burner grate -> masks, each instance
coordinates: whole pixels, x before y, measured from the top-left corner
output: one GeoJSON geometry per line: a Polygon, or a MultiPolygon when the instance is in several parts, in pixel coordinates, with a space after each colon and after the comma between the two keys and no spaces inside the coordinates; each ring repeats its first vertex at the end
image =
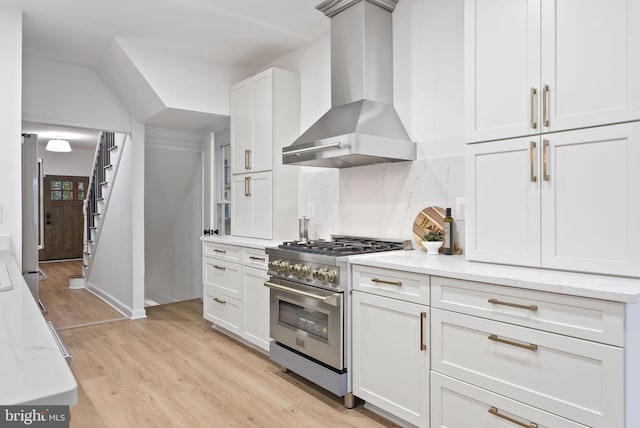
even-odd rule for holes
{"type": "Polygon", "coordinates": [[[361,254],[397,250],[403,250],[403,243],[364,238],[361,239],[348,237],[337,237],[329,241],[327,240],[313,240],[305,242],[299,241],[286,241],[278,246],[279,248],[292,250],[309,253],[333,256],[341,256],[361,254]]]}

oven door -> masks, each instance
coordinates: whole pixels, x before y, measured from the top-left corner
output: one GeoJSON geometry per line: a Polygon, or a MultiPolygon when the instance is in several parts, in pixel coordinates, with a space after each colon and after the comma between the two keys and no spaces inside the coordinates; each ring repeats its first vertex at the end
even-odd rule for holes
{"type": "Polygon", "coordinates": [[[277,342],[316,360],[339,371],[344,370],[344,300],[343,292],[335,292],[280,279],[272,278],[263,285],[270,287],[270,337],[277,342]]]}

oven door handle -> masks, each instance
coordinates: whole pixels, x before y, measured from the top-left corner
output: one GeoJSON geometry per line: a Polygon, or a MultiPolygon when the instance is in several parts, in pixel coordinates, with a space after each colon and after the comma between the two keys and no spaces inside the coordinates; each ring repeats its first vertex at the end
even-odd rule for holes
{"type": "Polygon", "coordinates": [[[319,300],[329,305],[337,307],[340,305],[341,292],[327,296],[321,296],[311,293],[280,285],[272,282],[267,281],[263,284],[266,287],[283,291],[319,300]]]}

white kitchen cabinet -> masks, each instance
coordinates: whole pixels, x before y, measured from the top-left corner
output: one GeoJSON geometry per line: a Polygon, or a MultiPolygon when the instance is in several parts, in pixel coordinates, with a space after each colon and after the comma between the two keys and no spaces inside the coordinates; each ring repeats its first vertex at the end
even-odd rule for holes
{"type": "Polygon", "coordinates": [[[232,176],[231,190],[232,198],[231,210],[232,222],[232,233],[237,236],[243,236],[261,239],[271,239],[273,235],[273,229],[272,176],[272,172],[262,172],[260,173],[232,176]]]}
{"type": "Polygon", "coordinates": [[[300,167],[282,165],[282,148],[292,143],[299,135],[300,103],[300,84],[298,74],[277,68],[270,68],[231,87],[231,171],[232,175],[231,206],[231,235],[264,239],[294,239],[297,231],[297,175],[300,167]],[[274,216],[274,206],[278,211],[278,215],[274,216]]]}
{"type": "Polygon", "coordinates": [[[429,276],[387,269],[355,265],[353,269],[353,320],[352,324],[353,350],[353,393],[370,404],[398,418],[418,426],[429,426],[429,371],[430,367],[429,332],[429,276]]]}
{"type": "Polygon", "coordinates": [[[578,2],[569,0],[465,0],[465,110],[466,119],[465,140],[470,143],[609,124],[640,119],[640,29],[635,24],[640,18],[640,4],[631,0],[587,0],[578,2]]]}
{"type": "Polygon", "coordinates": [[[263,284],[267,279],[267,257],[263,250],[239,245],[211,241],[203,241],[203,317],[234,337],[265,352],[269,352],[269,291],[263,284]]]}
{"type": "Polygon", "coordinates": [[[243,301],[243,306],[242,337],[246,340],[266,351],[269,351],[269,289],[263,285],[268,278],[267,271],[253,267],[243,266],[242,273],[243,301]]]}
{"type": "Polygon", "coordinates": [[[433,308],[431,312],[432,356],[432,370],[563,417],[593,427],[622,427],[624,422],[624,352],[622,348],[606,345],[469,315],[433,308]]]}
{"type": "Polygon", "coordinates": [[[440,374],[432,371],[431,378],[431,428],[474,428],[513,427],[560,428],[586,428],[586,425],[580,424],[491,392],[440,374]]]}
{"type": "Polygon", "coordinates": [[[640,121],[630,123],[471,145],[467,146],[467,208],[469,215],[466,234],[467,258],[473,260],[640,277],[640,225],[637,220],[640,216],[640,170],[636,167],[640,159],[640,121]]]}

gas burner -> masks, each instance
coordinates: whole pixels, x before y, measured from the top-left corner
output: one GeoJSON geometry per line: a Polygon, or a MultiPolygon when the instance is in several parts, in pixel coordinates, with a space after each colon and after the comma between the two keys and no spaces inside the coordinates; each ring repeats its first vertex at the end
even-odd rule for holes
{"type": "Polygon", "coordinates": [[[329,241],[321,239],[304,242],[300,241],[286,241],[278,248],[330,256],[341,256],[361,254],[385,251],[400,250],[405,248],[405,241],[389,241],[367,238],[363,238],[340,236],[335,236],[329,241]]]}

